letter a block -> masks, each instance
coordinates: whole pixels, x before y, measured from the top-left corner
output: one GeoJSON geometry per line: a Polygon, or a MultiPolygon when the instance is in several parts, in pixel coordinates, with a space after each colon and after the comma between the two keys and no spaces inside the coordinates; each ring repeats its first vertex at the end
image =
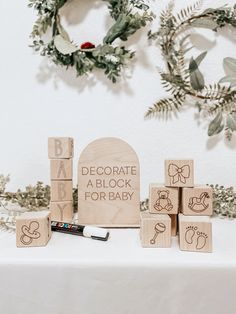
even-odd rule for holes
{"type": "Polygon", "coordinates": [[[196,186],[193,188],[183,188],[182,193],[182,206],[181,210],[184,215],[196,215],[211,216],[213,213],[213,191],[211,187],[207,186],[196,186]]]}
{"type": "Polygon", "coordinates": [[[49,159],[63,159],[72,158],[73,156],[73,152],[74,148],[73,139],[68,137],[52,137],[48,139],[48,151],[49,159]]]}
{"type": "Polygon", "coordinates": [[[150,184],[149,191],[149,212],[155,214],[176,214],[178,213],[179,205],[179,189],[177,188],[169,188],[161,185],[155,184],[150,184]]]}
{"type": "Polygon", "coordinates": [[[39,212],[27,212],[16,218],[16,243],[17,247],[31,247],[46,246],[51,237],[51,222],[50,213],[47,211],[41,211],[39,212]]]}
{"type": "Polygon", "coordinates": [[[180,248],[181,250],[199,252],[212,252],[212,224],[210,221],[209,217],[205,216],[184,216],[183,214],[179,214],[179,236],[180,248]]]}
{"type": "Polygon", "coordinates": [[[51,200],[52,202],[65,201],[72,201],[73,197],[73,190],[72,181],[51,181],[51,200]]]}
{"type": "Polygon", "coordinates": [[[192,160],[165,160],[165,186],[184,187],[193,187],[194,185],[194,161],[192,160]]]}
{"type": "Polygon", "coordinates": [[[72,166],[72,159],[51,159],[50,162],[51,176],[51,180],[72,180],[73,175],[72,166]]]}
{"type": "Polygon", "coordinates": [[[50,202],[50,206],[51,216],[52,221],[56,221],[63,222],[71,223],[73,218],[73,205],[72,201],[66,201],[64,202],[50,202]]]}
{"type": "Polygon", "coordinates": [[[167,215],[155,214],[151,214],[148,212],[144,212],[140,214],[142,215],[141,216],[140,237],[142,246],[148,248],[166,248],[171,246],[171,218],[167,215]]]}

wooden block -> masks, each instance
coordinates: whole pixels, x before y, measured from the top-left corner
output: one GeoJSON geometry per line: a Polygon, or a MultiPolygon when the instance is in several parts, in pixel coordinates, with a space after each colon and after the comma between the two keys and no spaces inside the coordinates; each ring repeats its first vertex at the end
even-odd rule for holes
{"type": "Polygon", "coordinates": [[[165,184],[166,186],[185,187],[193,187],[194,185],[194,161],[192,160],[165,160],[165,184]]]}
{"type": "Polygon", "coordinates": [[[171,218],[167,215],[157,214],[159,215],[152,214],[148,212],[143,212],[142,211],[141,216],[140,237],[142,246],[145,247],[161,248],[170,247],[171,245],[171,218]]]}
{"type": "Polygon", "coordinates": [[[182,193],[182,203],[181,210],[184,215],[196,215],[211,216],[213,213],[213,191],[211,187],[207,186],[196,186],[193,188],[183,188],[182,193]]]}
{"type": "Polygon", "coordinates": [[[106,227],[134,227],[139,226],[140,220],[140,172],[138,156],[130,145],[122,140],[115,138],[102,138],[94,141],[86,147],[80,156],[78,167],[78,217],[80,224],[89,225],[96,225],[106,227]]]}
{"type": "Polygon", "coordinates": [[[51,220],[54,221],[71,223],[73,218],[73,202],[71,201],[67,201],[63,202],[50,202],[51,220]]]}
{"type": "Polygon", "coordinates": [[[60,159],[71,158],[73,157],[74,149],[73,139],[68,137],[50,137],[52,138],[48,138],[48,155],[50,159],[60,159]]]}
{"type": "Polygon", "coordinates": [[[50,161],[51,179],[52,180],[72,180],[73,176],[73,170],[72,159],[51,159],[50,161]]]}
{"type": "Polygon", "coordinates": [[[73,199],[73,190],[72,181],[51,181],[51,201],[55,202],[60,201],[72,201],[73,199]]]}
{"type": "Polygon", "coordinates": [[[169,215],[171,219],[171,236],[176,236],[178,232],[178,215],[174,215],[176,214],[172,215],[169,215]]]}
{"type": "Polygon", "coordinates": [[[165,187],[165,186],[152,183],[149,187],[149,212],[151,213],[168,214],[178,214],[179,204],[179,189],[174,187],[165,187]]]}
{"type": "Polygon", "coordinates": [[[199,252],[212,252],[212,224],[208,216],[184,216],[183,214],[179,214],[179,236],[180,248],[181,250],[199,252]]]}
{"type": "Polygon", "coordinates": [[[46,246],[51,237],[51,221],[50,212],[46,211],[40,211],[38,212],[27,212],[16,218],[16,243],[17,247],[29,247],[46,246]]]}

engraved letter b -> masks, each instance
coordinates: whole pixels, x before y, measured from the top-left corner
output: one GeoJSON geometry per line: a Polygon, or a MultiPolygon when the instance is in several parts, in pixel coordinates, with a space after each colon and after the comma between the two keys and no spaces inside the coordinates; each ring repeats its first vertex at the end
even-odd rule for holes
{"type": "Polygon", "coordinates": [[[61,156],[63,152],[62,145],[61,141],[59,139],[55,139],[55,155],[56,157],[60,157],[61,156]]]}

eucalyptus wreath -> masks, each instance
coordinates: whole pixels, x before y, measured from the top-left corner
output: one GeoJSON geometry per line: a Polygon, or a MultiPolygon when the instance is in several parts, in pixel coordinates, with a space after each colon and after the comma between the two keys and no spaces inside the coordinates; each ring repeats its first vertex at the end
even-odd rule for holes
{"type": "Polygon", "coordinates": [[[154,17],[153,13],[149,10],[149,6],[145,4],[145,0],[99,0],[108,2],[108,9],[114,21],[114,23],[108,31],[104,38],[102,43],[96,46],[89,41],[82,43],[79,48],[70,38],[60,21],[60,9],[69,1],[65,0],[29,0],[29,6],[37,11],[38,18],[34,24],[31,35],[32,39],[32,47],[43,56],[49,57],[55,64],[66,68],[75,67],[78,77],[90,72],[95,68],[102,69],[107,77],[114,83],[120,75],[123,67],[127,65],[128,61],[134,57],[135,52],[127,49],[122,45],[114,44],[116,39],[120,39],[121,42],[125,41],[139,29],[146,26],[147,22],[152,21],[154,17]],[[49,39],[47,42],[44,38],[47,32],[49,39]]]}
{"type": "MultiPolygon", "coordinates": [[[[16,217],[21,215],[24,211],[40,211],[49,208],[50,200],[50,186],[46,185],[41,182],[38,182],[34,185],[29,185],[24,188],[26,189],[19,189],[15,192],[11,192],[7,191],[7,185],[10,180],[9,176],[0,175],[0,229],[7,230],[15,230],[16,217]]],[[[214,215],[224,218],[236,218],[236,192],[233,187],[225,187],[217,184],[211,186],[213,190],[213,205],[214,215]]],[[[76,212],[78,207],[78,188],[73,188],[73,198],[74,212],[76,212]]],[[[140,202],[140,211],[148,210],[149,199],[140,202]]]]}
{"type": "Polygon", "coordinates": [[[230,7],[226,5],[218,8],[209,8],[201,12],[200,10],[201,0],[193,5],[181,10],[177,15],[173,14],[174,5],[171,1],[165,11],[162,11],[160,18],[160,27],[158,31],[148,33],[149,39],[156,40],[161,49],[162,54],[167,66],[165,70],[160,70],[161,81],[163,86],[172,96],[157,101],[146,113],[146,117],[156,117],[167,114],[167,118],[172,113],[178,111],[191,97],[199,111],[203,113],[203,117],[211,116],[211,120],[208,130],[208,135],[210,136],[218,134],[225,129],[226,138],[230,140],[234,131],[236,131],[236,59],[228,57],[224,59],[224,64],[233,74],[223,78],[218,82],[206,86],[204,77],[199,68],[200,64],[206,56],[207,52],[202,53],[196,57],[187,58],[187,54],[192,47],[188,47],[192,28],[202,28],[209,29],[215,32],[222,28],[228,26],[236,28],[236,5],[230,7]]]}

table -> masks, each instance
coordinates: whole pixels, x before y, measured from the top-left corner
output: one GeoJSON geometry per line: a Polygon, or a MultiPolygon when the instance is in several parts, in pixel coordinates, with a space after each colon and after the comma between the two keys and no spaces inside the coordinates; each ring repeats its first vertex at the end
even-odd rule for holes
{"type": "Polygon", "coordinates": [[[214,253],[196,253],[179,251],[177,238],[173,238],[172,249],[144,249],[140,247],[138,229],[111,229],[111,239],[107,242],[102,242],[75,236],[54,233],[52,238],[47,247],[39,248],[15,248],[15,235],[4,232],[0,232],[0,314],[112,314],[147,314],[236,314],[236,221],[222,220],[214,217],[213,224],[214,253]]]}

